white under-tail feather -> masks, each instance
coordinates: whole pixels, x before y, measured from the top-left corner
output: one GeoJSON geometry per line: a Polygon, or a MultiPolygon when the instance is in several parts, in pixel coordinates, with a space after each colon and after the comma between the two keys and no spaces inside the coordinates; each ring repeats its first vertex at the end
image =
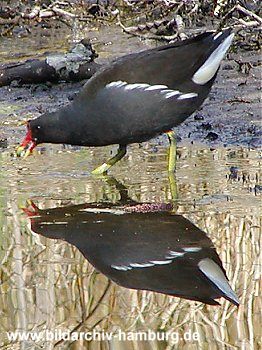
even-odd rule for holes
{"type": "Polygon", "coordinates": [[[208,258],[206,258],[201,260],[198,264],[198,266],[201,271],[208,279],[212,281],[215,285],[224,295],[228,297],[238,305],[239,301],[235,293],[230,286],[223,272],[219,266],[212,260],[208,258]]]}
{"type": "MultiPolygon", "coordinates": [[[[201,67],[197,70],[192,79],[194,83],[201,85],[205,84],[213,78],[225,54],[229,48],[233,39],[234,35],[234,33],[232,33],[216,48],[201,67]]],[[[217,34],[214,38],[214,40],[217,40],[222,33],[222,32],[217,34]]]]}

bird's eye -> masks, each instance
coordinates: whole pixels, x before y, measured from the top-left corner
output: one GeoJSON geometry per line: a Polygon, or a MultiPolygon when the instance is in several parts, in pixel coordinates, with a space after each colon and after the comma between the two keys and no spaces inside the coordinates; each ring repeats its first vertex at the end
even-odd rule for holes
{"type": "Polygon", "coordinates": [[[37,127],[36,125],[36,129],[40,129],[42,127],[38,125],[37,127]]]}

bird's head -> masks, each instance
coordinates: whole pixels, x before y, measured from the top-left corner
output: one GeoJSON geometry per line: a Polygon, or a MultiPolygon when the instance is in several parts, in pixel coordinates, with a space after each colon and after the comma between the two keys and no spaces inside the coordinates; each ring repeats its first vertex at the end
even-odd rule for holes
{"type": "Polygon", "coordinates": [[[38,144],[45,143],[66,143],[66,130],[69,130],[63,128],[63,125],[60,121],[60,113],[54,112],[50,113],[46,113],[42,115],[35,119],[30,120],[26,122],[27,128],[26,135],[16,151],[17,157],[26,157],[31,154],[33,150],[38,144]]]}

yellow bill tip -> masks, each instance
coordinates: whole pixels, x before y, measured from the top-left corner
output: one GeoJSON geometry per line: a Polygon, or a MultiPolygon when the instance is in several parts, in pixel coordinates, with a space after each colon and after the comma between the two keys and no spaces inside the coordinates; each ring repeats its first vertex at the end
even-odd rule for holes
{"type": "Polygon", "coordinates": [[[26,158],[33,152],[29,149],[27,149],[23,157],[24,160],[26,158]]]}
{"type": "Polygon", "coordinates": [[[25,150],[25,147],[23,146],[18,146],[16,149],[16,155],[19,157],[21,157],[23,154],[25,150]]]}
{"type": "Polygon", "coordinates": [[[33,151],[29,146],[28,148],[24,146],[21,146],[21,145],[17,147],[16,152],[16,156],[19,157],[23,157],[23,159],[27,158],[29,155],[33,153],[33,151]]]}
{"type": "Polygon", "coordinates": [[[17,126],[27,125],[28,121],[29,120],[24,120],[17,122],[17,126]]]}

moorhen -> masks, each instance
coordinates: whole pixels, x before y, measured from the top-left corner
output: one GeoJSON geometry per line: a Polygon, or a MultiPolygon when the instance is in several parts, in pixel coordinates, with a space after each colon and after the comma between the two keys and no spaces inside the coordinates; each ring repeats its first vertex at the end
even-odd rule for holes
{"type": "Polygon", "coordinates": [[[28,121],[26,136],[17,150],[17,155],[29,155],[35,146],[41,143],[58,143],[85,146],[102,146],[114,144],[119,144],[118,154],[94,170],[93,174],[102,174],[125,155],[127,144],[143,142],[162,133],[167,133],[170,141],[169,164],[168,171],[173,171],[175,167],[175,138],[171,129],[181,123],[195,111],[199,108],[209,93],[216,76],[220,63],[231,44],[234,35],[230,28],[220,32],[209,31],[192,38],[121,57],[99,71],[88,81],[72,103],[54,112],[44,114],[35,119],[28,121]]]}
{"type": "MultiPolygon", "coordinates": [[[[40,210],[31,201],[29,206],[23,209],[31,219],[31,230],[48,238],[64,240],[77,247],[85,257],[95,268],[120,285],[132,289],[148,290],[198,301],[212,305],[220,304],[214,299],[223,297],[238,306],[240,302],[229,284],[220,259],[211,241],[204,232],[182,216],[165,211],[156,211],[157,204],[144,203],[136,205],[120,206],[104,203],[91,203],[40,210]],[[148,212],[140,212],[146,209],[148,212]]],[[[158,204],[159,208],[164,208],[163,204],[158,204]]]]}

